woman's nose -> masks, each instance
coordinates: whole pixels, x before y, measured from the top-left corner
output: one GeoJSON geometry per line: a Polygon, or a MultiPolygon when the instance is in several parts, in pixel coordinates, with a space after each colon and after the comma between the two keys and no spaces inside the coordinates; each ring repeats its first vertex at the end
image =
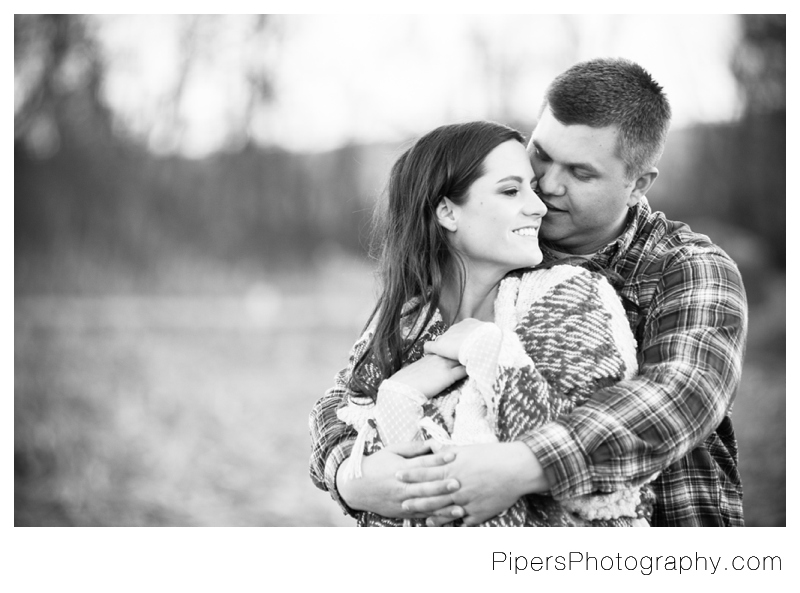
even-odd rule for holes
{"type": "Polygon", "coordinates": [[[542,217],[547,213],[547,209],[545,205],[535,192],[531,190],[523,208],[523,212],[525,215],[542,217]]]}

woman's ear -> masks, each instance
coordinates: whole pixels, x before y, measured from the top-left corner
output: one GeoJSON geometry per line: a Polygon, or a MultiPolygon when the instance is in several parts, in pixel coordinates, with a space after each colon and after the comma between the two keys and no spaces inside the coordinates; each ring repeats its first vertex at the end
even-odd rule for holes
{"type": "Polygon", "coordinates": [[[457,229],[457,207],[452,201],[445,197],[440,199],[440,200],[436,208],[436,215],[438,223],[447,230],[455,233],[457,229]]]}

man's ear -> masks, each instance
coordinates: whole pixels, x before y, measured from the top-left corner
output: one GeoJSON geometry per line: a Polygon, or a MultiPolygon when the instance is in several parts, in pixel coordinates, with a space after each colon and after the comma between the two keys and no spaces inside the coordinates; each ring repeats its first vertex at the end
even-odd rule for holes
{"type": "Polygon", "coordinates": [[[458,207],[453,202],[446,197],[442,197],[436,208],[436,217],[439,224],[447,230],[451,232],[457,232],[458,207]]]}
{"type": "Polygon", "coordinates": [[[642,197],[646,195],[646,194],[653,185],[659,173],[657,168],[653,167],[638,177],[634,182],[628,202],[628,207],[631,207],[639,203],[642,197]]]}

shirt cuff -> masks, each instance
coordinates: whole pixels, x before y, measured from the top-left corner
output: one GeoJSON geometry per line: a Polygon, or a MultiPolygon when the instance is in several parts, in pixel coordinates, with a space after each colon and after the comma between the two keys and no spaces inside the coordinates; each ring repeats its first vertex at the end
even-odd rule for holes
{"type": "Polygon", "coordinates": [[[546,477],[550,487],[550,495],[557,499],[570,498],[586,494],[592,491],[592,482],[590,469],[586,462],[586,456],[576,440],[572,436],[569,430],[560,424],[552,422],[532,432],[522,436],[519,440],[529,447],[543,468],[546,477]]]}
{"type": "Polygon", "coordinates": [[[350,456],[355,440],[351,439],[340,443],[332,449],[326,461],[324,474],[325,484],[328,491],[332,498],[341,508],[344,514],[354,517],[358,517],[359,512],[349,507],[339,493],[336,484],[336,474],[342,463],[350,456]]]}
{"type": "Polygon", "coordinates": [[[380,386],[374,412],[375,419],[382,443],[386,445],[414,440],[419,432],[418,424],[423,415],[423,405],[429,400],[421,391],[407,384],[392,380],[384,380],[380,386]]]}

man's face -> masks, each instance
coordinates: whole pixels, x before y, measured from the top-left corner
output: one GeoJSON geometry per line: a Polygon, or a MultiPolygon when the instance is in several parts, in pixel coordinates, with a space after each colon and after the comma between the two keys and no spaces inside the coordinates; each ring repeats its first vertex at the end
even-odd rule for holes
{"type": "Polygon", "coordinates": [[[625,164],[617,155],[617,126],[594,128],[583,125],[565,125],[560,123],[547,106],[532,134],[528,149],[534,171],[538,180],[539,195],[548,209],[541,226],[540,236],[553,243],[555,247],[567,253],[580,254],[593,253],[614,240],[624,229],[627,210],[640,199],[641,193],[635,191],[636,181],[628,181],[625,176],[625,164]]]}

